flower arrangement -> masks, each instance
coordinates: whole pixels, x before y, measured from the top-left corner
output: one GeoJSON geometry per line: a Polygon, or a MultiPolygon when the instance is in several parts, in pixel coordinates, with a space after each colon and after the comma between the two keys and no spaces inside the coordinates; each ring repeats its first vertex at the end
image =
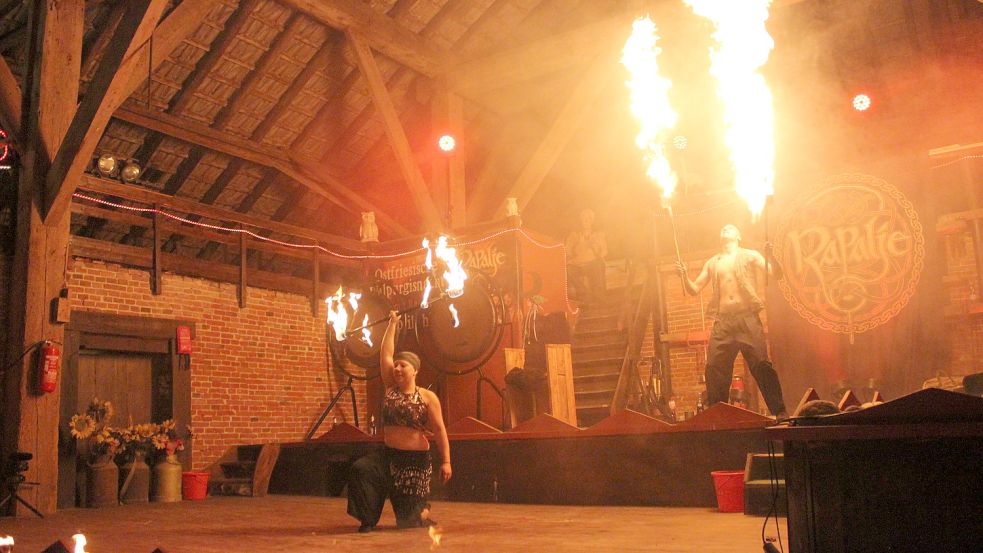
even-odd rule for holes
{"type": "Polygon", "coordinates": [[[112,403],[94,398],[87,407],[85,412],[73,416],[70,423],[71,435],[79,441],[80,452],[92,462],[96,461],[107,456],[112,457],[121,451],[123,444],[119,431],[109,426],[114,413],[112,403]]]}
{"type": "MultiPolygon", "coordinates": [[[[184,449],[184,440],[176,429],[176,423],[172,418],[160,423],[131,424],[123,428],[110,427],[109,423],[114,413],[112,403],[94,398],[84,413],[74,415],[70,423],[71,435],[78,440],[80,451],[94,461],[100,458],[120,456],[131,458],[135,454],[147,454],[153,452],[162,452],[169,456],[184,449]]],[[[190,436],[190,428],[186,435],[190,436]]]]}

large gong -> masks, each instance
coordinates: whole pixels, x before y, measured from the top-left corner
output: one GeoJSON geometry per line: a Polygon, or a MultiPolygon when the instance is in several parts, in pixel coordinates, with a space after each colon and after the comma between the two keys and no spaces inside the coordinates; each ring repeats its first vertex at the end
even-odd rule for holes
{"type": "Polygon", "coordinates": [[[489,354],[497,347],[501,337],[501,300],[488,279],[478,275],[468,280],[463,295],[457,298],[448,298],[435,302],[426,311],[426,315],[420,334],[420,342],[429,362],[439,371],[454,374],[464,374],[477,369],[486,361],[489,354]],[[457,325],[450,305],[457,311],[457,325]]]}
{"type": "Polygon", "coordinates": [[[357,379],[373,378],[377,375],[380,364],[380,353],[382,338],[388,323],[388,315],[391,309],[389,301],[383,296],[379,294],[369,292],[363,294],[359,301],[358,308],[352,315],[350,319],[349,328],[356,328],[362,326],[364,321],[373,322],[382,321],[368,329],[370,341],[366,341],[362,331],[349,332],[343,344],[345,355],[350,363],[339,363],[339,369],[345,373],[357,379]],[[358,368],[365,369],[359,372],[358,368]]]}

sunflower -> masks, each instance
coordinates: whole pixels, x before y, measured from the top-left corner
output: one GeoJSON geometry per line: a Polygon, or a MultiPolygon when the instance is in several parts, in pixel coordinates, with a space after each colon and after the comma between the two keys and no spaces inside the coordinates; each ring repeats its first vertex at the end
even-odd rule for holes
{"type": "Polygon", "coordinates": [[[152,439],[152,442],[155,449],[161,450],[167,448],[169,440],[166,434],[155,434],[152,439]]]}
{"type": "Polygon", "coordinates": [[[96,421],[90,416],[86,414],[80,415],[73,415],[73,416],[69,425],[71,430],[71,435],[77,439],[85,439],[92,435],[95,429],[96,421]]]}

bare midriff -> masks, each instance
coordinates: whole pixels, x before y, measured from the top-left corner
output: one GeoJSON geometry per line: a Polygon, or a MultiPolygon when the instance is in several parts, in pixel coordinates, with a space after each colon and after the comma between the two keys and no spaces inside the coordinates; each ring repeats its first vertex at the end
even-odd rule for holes
{"type": "Polygon", "coordinates": [[[384,443],[388,446],[395,449],[418,451],[424,451],[430,448],[429,441],[423,431],[403,426],[384,426],[384,443]]]}

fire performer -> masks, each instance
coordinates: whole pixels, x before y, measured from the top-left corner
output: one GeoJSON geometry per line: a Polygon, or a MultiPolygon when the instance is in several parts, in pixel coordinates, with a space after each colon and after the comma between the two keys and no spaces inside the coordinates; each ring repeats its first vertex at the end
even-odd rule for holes
{"type": "Polygon", "coordinates": [[[442,417],[440,401],[434,392],[416,386],[416,380],[421,364],[419,356],[409,351],[395,352],[395,335],[400,316],[398,312],[391,310],[387,329],[382,340],[380,355],[381,373],[386,390],[382,410],[385,448],[359,459],[354,464],[348,487],[348,513],[360,521],[359,532],[368,532],[374,529],[380,518],[387,495],[390,500],[399,528],[408,528],[430,526],[437,524],[429,516],[430,507],[428,501],[432,471],[432,464],[428,434],[432,434],[441,455],[440,475],[444,484],[451,478],[452,472],[449,442],[442,417]]]}
{"type": "Polygon", "coordinates": [[[742,354],[761,391],[770,412],[779,419],[787,418],[781,387],[776,370],[768,359],[766,342],[759,312],[765,307],[755,290],[755,268],[767,271],[776,278],[782,278],[782,267],[773,256],[771,243],[765,244],[765,256],[756,251],[739,247],[741,236],[736,226],[728,224],[720,232],[721,252],[713,256],[704,264],[700,273],[694,280],[689,280],[685,265],[677,260],[677,268],[687,294],[696,295],[710,282],[713,288],[708,311],[715,321],[709,338],[706,373],[708,404],[727,401],[737,352],[742,354]]]}

